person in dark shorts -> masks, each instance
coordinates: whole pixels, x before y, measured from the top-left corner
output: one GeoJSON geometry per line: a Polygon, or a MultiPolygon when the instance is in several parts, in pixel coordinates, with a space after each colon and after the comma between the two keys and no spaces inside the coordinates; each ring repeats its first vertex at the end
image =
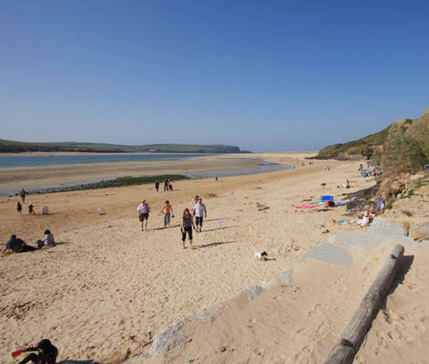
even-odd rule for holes
{"type": "Polygon", "coordinates": [[[156,192],[159,192],[159,186],[160,184],[158,180],[157,182],[156,180],[155,185],[156,192]]]}
{"type": "Polygon", "coordinates": [[[199,198],[197,203],[193,206],[193,214],[195,217],[195,222],[197,227],[196,231],[200,232],[202,231],[203,219],[205,216],[207,219],[207,211],[206,207],[203,203],[201,198],[199,198]]]}
{"type": "Polygon", "coordinates": [[[22,203],[25,203],[25,200],[27,192],[23,189],[25,188],[22,188],[21,192],[20,190],[20,196],[22,200],[22,203]]]}
{"type": "Polygon", "coordinates": [[[26,358],[19,362],[19,364],[25,364],[29,362],[36,364],[55,364],[58,353],[57,348],[53,345],[49,339],[44,339],[37,344],[37,346],[33,347],[31,346],[21,351],[26,352],[33,351],[37,351],[37,354],[33,353],[29,354],[26,358]]]}
{"type": "Polygon", "coordinates": [[[29,214],[34,215],[36,215],[34,208],[33,202],[32,204],[31,202],[28,206],[28,210],[29,214]]]}
{"type": "Polygon", "coordinates": [[[32,246],[27,245],[22,239],[19,238],[18,239],[14,233],[6,243],[6,245],[2,252],[3,254],[6,253],[11,252],[15,253],[28,252],[36,250],[36,248],[32,246]]]}
{"type": "Polygon", "coordinates": [[[195,227],[192,216],[188,208],[186,208],[183,214],[181,227],[182,237],[183,248],[185,249],[186,248],[185,243],[186,238],[186,234],[188,234],[188,238],[191,246],[191,249],[195,249],[193,246],[192,227],[196,230],[195,227]]]}
{"type": "Polygon", "coordinates": [[[150,207],[146,200],[142,200],[142,202],[138,205],[137,210],[137,211],[141,225],[142,230],[143,232],[146,227],[146,231],[147,229],[148,221],[150,209],[150,207]]]}
{"type": "Polygon", "coordinates": [[[164,182],[164,192],[168,191],[169,185],[169,181],[167,178],[164,182]]]}
{"type": "Polygon", "coordinates": [[[17,211],[20,215],[22,212],[22,205],[18,200],[17,205],[17,211]]]}

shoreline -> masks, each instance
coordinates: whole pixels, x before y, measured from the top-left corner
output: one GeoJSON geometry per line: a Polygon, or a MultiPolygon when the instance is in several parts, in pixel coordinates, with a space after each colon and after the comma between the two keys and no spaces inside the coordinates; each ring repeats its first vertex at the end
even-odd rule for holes
{"type": "Polygon", "coordinates": [[[16,191],[22,188],[29,189],[34,189],[39,186],[50,186],[54,183],[56,186],[86,183],[88,181],[97,181],[126,176],[132,177],[161,175],[166,174],[181,174],[200,178],[204,177],[209,178],[216,175],[223,176],[235,174],[250,174],[262,169],[270,169],[261,165],[273,163],[279,166],[270,170],[279,170],[289,168],[282,166],[296,164],[296,158],[301,159],[310,154],[269,153],[265,154],[239,155],[235,154],[208,156],[200,156],[187,159],[171,159],[136,161],[59,165],[11,168],[0,168],[0,190],[10,192],[16,191]]]}
{"type": "MultiPolygon", "coordinates": [[[[65,192],[111,188],[110,184],[118,179],[127,177],[134,178],[148,177],[149,178],[159,178],[161,182],[165,176],[163,175],[154,175],[152,176],[132,176],[106,177],[99,179],[85,181],[81,181],[65,184],[52,184],[29,187],[28,186],[26,191],[28,195],[65,192]]],[[[219,177],[227,177],[248,175],[266,173],[292,169],[292,166],[285,164],[272,163],[261,159],[261,161],[258,165],[258,169],[254,170],[248,169],[240,169],[228,171],[200,172],[179,175],[193,179],[205,179],[219,177]]],[[[19,188],[15,189],[5,190],[0,190],[0,198],[19,196],[19,188]]],[[[152,181],[136,184],[135,185],[151,184],[152,181]]]]}

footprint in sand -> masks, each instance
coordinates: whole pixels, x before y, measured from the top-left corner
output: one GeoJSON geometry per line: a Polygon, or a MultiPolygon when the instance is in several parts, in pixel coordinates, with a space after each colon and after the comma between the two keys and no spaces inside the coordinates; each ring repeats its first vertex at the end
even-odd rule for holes
{"type": "Polygon", "coordinates": [[[326,305],[324,305],[319,303],[314,306],[313,310],[309,311],[307,315],[310,317],[321,314],[322,312],[326,311],[327,308],[326,305]]]}

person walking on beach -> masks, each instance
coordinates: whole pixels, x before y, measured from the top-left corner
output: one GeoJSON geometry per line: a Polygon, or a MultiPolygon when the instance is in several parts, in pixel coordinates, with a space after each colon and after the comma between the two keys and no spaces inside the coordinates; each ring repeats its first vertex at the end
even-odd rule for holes
{"type": "Polygon", "coordinates": [[[155,185],[156,192],[159,192],[159,186],[160,184],[158,180],[157,182],[156,180],[155,185]]]}
{"type": "Polygon", "coordinates": [[[196,231],[201,233],[202,229],[203,221],[203,216],[207,218],[207,211],[206,206],[202,203],[202,199],[200,197],[198,201],[194,206],[193,209],[193,213],[195,217],[195,220],[197,228],[196,231]]]}
{"type": "Polygon", "coordinates": [[[193,207],[197,204],[199,200],[199,196],[197,194],[194,199],[192,201],[192,205],[193,207]]]}
{"type": "Polygon", "coordinates": [[[17,211],[21,216],[22,212],[22,205],[18,200],[17,205],[17,211]]]}
{"type": "Polygon", "coordinates": [[[161,210],[159,214],[159,215],[164,214],[164,227],[166,227],[170,225],[171,216],[172,217],[174,217],[174,214],[173,209],[169,202],[169,200],[167,200],[161,210]]]}
{"type": "Polygon", "coordinates": [[[34,205],[30,202],[28,206],[28,210],[29,214],[34,215],[36,215],[34,208],[34,205]]]}
{"type": "Polygon", "coordinates": [[[148,225],[148,221],[150,209],[150,207],[146,200],[142,200],[142,202],[138,205],[137,210],[138,215],[141,223],[141,228],[143,232],[146,227],[146,230],[148,230],[147,225],[148,225]]]}
{"type": "Polygon", "coordinates": [[[167,179],[165,179],[164,184],[164,192],[168,191],[169,185],[169,180],[167,179]]]}
{"type": "Polygon", "coordinates": [[[21,192],[20,190],[20,196],[23,204],[24,202],[25,204],[25,200],[27,192],[23,189],[25,188],[22,188],[21,192]]]}
{"type": "Polygon", "coordinates": [[[186,238],[186,234],[188,234],[188,238],[191,246],[191,249],[195,249],[193,246],[192,227],[195,231],[196,229],[193,220],[192,216],[188,208],[186,208],[183,213],[181,228],[182,238],[183,248],[185,249],[186,248],[185,243],[186,238]]]}

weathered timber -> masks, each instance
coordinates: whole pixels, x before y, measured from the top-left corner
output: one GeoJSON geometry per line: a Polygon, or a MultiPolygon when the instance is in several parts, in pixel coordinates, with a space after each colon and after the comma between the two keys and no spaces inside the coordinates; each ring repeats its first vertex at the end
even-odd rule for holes
{"type": "Polygon", "coordinates": [[[396,245],[392,250],[389,256],[385,262],[354,315],[352,319],[342,334],[340,339],[334,346],[324,364],[351,364],[353,361],[366,335],[370,329],[372,322],[377,315],[391,286],[399,265],[399,258],[403,256],[404,248],[402,245],[396,245]]]}

